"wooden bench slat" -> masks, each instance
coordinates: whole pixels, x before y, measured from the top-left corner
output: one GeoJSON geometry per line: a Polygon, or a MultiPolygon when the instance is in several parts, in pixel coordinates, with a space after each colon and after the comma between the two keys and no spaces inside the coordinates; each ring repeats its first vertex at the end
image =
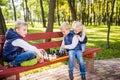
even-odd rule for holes
{"type": "Polygon", "coordinates": [[[5,37],[2,35],[0,35],[0,44],[3,44],[5,40],[5,37]]]}
{"type": "Polygon", "coordinates": [[[84,52],[83,56],[90,57],[88,58],[93,58],[94,56],[93,52],[94,53],[95,53],[101,50],[101,48],[86,48],[88,49],[84,52]],[[91,55],[91,53],[92,53],[92,54],[91,55]]]}
{"type": "Polygon", "coordinates": [[[26,41],[31,40],[36,40],[45,39],[56,38],[60,37],[59,38],[63,36],[64,35],[60,32],[48,32],[44,33],[40,33],[28,34],[25,38],[25,40],[28,40],[26,41]]]}
{"type": "Polygon", "coordinates": [[[48,49],[51,48],[60,47],[62,41],[56,41],[52,42],[48,42],[37,44],[32,44],[38,48],[48,49]]]}

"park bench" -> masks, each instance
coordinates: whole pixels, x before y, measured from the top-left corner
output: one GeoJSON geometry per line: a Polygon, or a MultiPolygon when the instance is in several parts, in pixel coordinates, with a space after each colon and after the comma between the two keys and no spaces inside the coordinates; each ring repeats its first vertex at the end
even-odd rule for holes
{"type": "MultiPolygon", "coordinates": [[[[39,43],[36,43],[33,42],[33,44],[31,43],[33,45],[37,47],[38,48],[42,48],[46,50],[47,49],[55,48],[55,49],[60,47],[62,40],[62,36],[63,36],[61,32],[47,32],[45,33],[38,33],[28,34],[25,39],[27,41],[28,41],[32,42],[32,41],[37,40],[37,42],[39,41],[39,43]],[[44,41],[47,39],[51,39],[51,41],[49,42],[44,41]]],[[[37,68],[38,68],[52,64],[60,62],[67,61],[69,57],[68,55],[60,57],[59,57],[53,60],[42,62],[44,63],[37,63],[36,65],[32,66],[23,67],[19,66],[21,67],[16,67],[10,68],[6,67],[1,64],[0,67],[0,79],[8,77],[14,75],[16,76],[16,80],[19,80],[20,78],[19,73],[30,70],[37,68]]],[[[87,59],[85,60],[86,62],[86,70],[89,72],[93,72],[94,70],[94,59],[96,55],[96,51],[97,52],[101,50],[101,48],[87,48],[85,52],[84,51],[83,56],[87,59]]],[[[0,56],[2,59],[2,54],[3,46],[5,39],[4,35],[0,35],[0,56]]]]}

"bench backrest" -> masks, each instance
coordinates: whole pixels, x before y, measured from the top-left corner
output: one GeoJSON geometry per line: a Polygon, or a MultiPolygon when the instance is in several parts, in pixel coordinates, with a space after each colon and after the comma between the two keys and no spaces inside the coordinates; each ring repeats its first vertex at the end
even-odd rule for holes
{"type": "MultiPolygon", "coordinates": [[[[62,40],[63,39],[59,39],[63,36],[61,32],[47,32],[45,33],[38,33],[28,34],[24,39],[29,42],[33,45],[37,47],[38,48],[48,49],[58,47],[60,47],[62,40]],[[53,39],[49,42],[45,42],[46,39],[53,39]]],[[[5,36],[4,35],[0,35],[0,57],[2,55],[2,51],[4,42],[5,40],[5,36]]]]}

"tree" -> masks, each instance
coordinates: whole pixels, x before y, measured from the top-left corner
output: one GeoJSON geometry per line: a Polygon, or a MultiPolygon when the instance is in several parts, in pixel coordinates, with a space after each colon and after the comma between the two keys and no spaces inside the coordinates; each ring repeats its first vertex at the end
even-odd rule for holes
{"type": "Polygon", "coordinates": [[[60,16],[59,9],[58,0],[57,1],[57,14],[58,24],[60,27],[60,16]]]}
{"type": "MultiPolygon", "coordinates": [[[[47,32],[53,32],[53,29],[54,17],[55,8],[56,0],[50,0],[49,7],[49,11],[48,24],[46,31],[47,32]]],[[[47,39],[46,42],[52,41],[51,40],[51,39],[47,39]]],[[[50,50],[48,48],[47,52],[50,53],[50,50]]]]}
{"type": "MultiPolygon", "coordinates": [[[[107,13],[107,25],[108,29],[107,36],[107,42],[106,47],[107,49],[110,48],[109,38],[110,34],[110,28],[112,21],[112,19],[114,11],[115,0],[113,0],[112,2],[111,0],[111,5],[112,5],[111,9],[110,18],[107,13]]],[[[109,3],[107,0],[107,6],[108,8],[108,3],[109,3]]],[[[107,11],[108,13],[108,9],[107,7],[107,11]]]]}
{"type": "Polygon", "coordinates": [[[14,17],[15,21],[17,20],[16,13],[16,9],[14,4],[14,0],[12,0],[13,9],[14,13],[14,17]]]}
{"type": "Polygon", "coordinates": [[[68,3],[71,11],[72,17],[72,19],[73,21],[77,19],[76,15],[75,4],[75,0],[68,0],[68,3]]]}
{"type": "Polygon", "coordinates": [[[44,12],[42,0],[40,0],[40,4],[42,16],[43,23],[43,27],[46,27],[46,21],[44,16],[44,12]]]}
{"type": "Polygon", "coordinates": [[[27,3],[29,2],[26,0],[25,0],[26,10],[25,20],[26,22],[29,21],[30,13],[27,3]]]}
{"type": "Polygon", "coordinates": [[[81,4],[82,12],[81,10],[82,14],[82,23],[84,24],[86,16],[85,10],[86,8],[86,0],[81,0],[83,1],[80,0],[82,5],[81,4]]]}
{"type": "Polygon", "coordinates": [[[49,6],[49,10],[48,23],[47,27],[46,32],[53,32],[53,29],[54,17],[55,8],[56,0],[50,0],[49,6]]]}
{"type": "Polygon", "coordinates": [[[0,8],[0,21],[1,19],[0,24],[0,34],[3,35],[4,35],[7,29],[6,26],[4,18],[2,13],[1,6],[0,8]]]}

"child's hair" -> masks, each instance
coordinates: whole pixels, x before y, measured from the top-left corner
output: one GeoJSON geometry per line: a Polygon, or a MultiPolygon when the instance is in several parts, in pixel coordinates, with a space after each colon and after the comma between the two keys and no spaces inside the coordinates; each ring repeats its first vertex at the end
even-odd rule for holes
{"type": "Polygon", "coordinates": [[[66,29],[70,28],[70,26],[68,22],[63,22],[60,27],[60,29],[64,29],[62,28],[66,29]]]}
{"type": "Polygon", "coordinates": [[[25,22],[21,20],[17,20],[15,23],[14,29],[15,28],[16,29],[22,27],[23,26],[27,26],[29,25],[25,22]]]}
{"type": "Polygon", "coordinates": [[[72,24],[72,28],[81,28],[82,27],[82,23],[78,21],[74,21],[72,24]]]}

